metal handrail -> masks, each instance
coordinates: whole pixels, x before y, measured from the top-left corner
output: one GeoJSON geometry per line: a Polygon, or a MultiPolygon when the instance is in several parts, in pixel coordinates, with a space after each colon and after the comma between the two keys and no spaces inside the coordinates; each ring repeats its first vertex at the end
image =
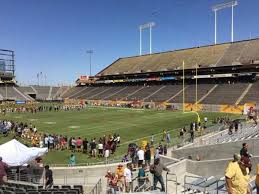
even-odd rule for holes
{"type": "Polygon", "coordinates": [[[168,182],[170,182],[170,181],[175,183],[176,184],[175,193],[177,194],[178,189],[177,191],[178,183],[177,175],[173,173],[167,172],[166,177],[166,193],[168,193],[168,182]],[[172,176],[175,178],[173,179],[168,179],[168,176],[172,176]]]}
{"type": "Polygon", "coordinates": [[[102,190],[102,182],[101,177],[99,180],[91,191],[90,194],[100,194],[102,190]]]}
{"type": "Polygon", "coordinates": [[[8,180],[20,181],[32,183],[37,184],[43,184],[43,180],[45,180],[41,178],[43,177],[42,175],[28,174],[18,173],[14,173],[8,172],[7,175],[8,180]]]}
{"type": "Polygon", "coordinates": [[[185,179],[190,178],[200,178],[201,180],[201,178],[205,180],[200,183],[203,183],[207,181],[207,178],[205,177],[201,177],[195,176],[185,175],[184,178],[184,194],[186,193],[186,188],[185,190],[186,184],[193,186],[198,186],[196,185],[191,183],[187,183],[187,180],[185,179]]]}

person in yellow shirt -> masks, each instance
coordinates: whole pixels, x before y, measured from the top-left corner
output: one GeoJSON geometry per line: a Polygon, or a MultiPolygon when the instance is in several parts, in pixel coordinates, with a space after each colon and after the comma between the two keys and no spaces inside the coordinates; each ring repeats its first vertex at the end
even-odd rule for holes
{"type": "Polygon", "coordinates": [[[256,186],[257,194],[259,194],[259,163],[257,164],[256,173],[256,178],[255,182],[256,186]]]}
{"type": "Polygon", "coordinates": [[[116,175],[118,182],[118,186],[121,192],[122,190],[123,192],[124,184],[124,170],[123,165],[120,164],[120,166],[119,164],[116,170],[116,175]]]}
{"type": "Polygon", "coordinates": [[[249,175],[249,168],[248,170],[249,164],[245,157],[241,157],[240,159],[240,155],[236,154],[234,156],[234,160],[229,163],[226,169],[225,174],[227,189],[228,193],[231,194],[251,194],[249,183],[250,176],[249,175]]]}

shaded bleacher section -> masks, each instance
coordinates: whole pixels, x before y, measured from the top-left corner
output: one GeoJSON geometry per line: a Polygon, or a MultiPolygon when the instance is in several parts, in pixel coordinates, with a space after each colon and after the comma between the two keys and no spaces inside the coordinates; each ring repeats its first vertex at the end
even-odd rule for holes
{"type": "Polygon", "coordinates": [[[128,98],[129,97],[138,91],[142,89],[143,86],[125,86],[125,89],[120,91],[117,93],[107,98],[107,99],[112,100],[127,100],[128,98]]]}
{"type": "Polygon", "coordinates": [[[37,93],[36,93],[37,95],[37,99],[42,100],[47,100],[49,96],[50,88],[49,86],[32,86],[37,93]]]}
{"type": "Polygon", "coordinates": [[[241,102],[241,104],[249,103],[253,102],[251,103],[259,102],[259,82],[255,82],[249,90],[248,92],[244,97],[241,102]]]}
{"type": "Polygon", "coordinates": [[[147,72],[170,71],[180,69],[182,69],[182,62],[185,61],[185,69],[194,69],[196,64],[198,64],[200,68],[209,67],[215,67],[237,65],[243,65],[257,63],[259,62],[259,58],[258,54],[259,50],[259,39],[255,39],[251,40],[216,45],[185,49],[147,55],[122,58],[119,59],[99,73],[97,74],[103,76],[108,75],[129,74],[133,74],[147,72]]]}
{"type": "Polygon", "coordinates": [[[247,87],[248,85],[248,83],[236,83],[234,84],[219,84],[214,90],[214,91],[209,94],[201,103],[204,104],[223,104],[232,105],[236,102],[247,87]]]}
{"type": "Polygon", "coordinates": [[[158,90],[163,86],[159,85],[155,85],[153,86],[145,86],[140,89],[135,93],[134,94],[127,97],[128,100],[143,100],[158,90]]]}
{"type": "MultiPolygon", "coordinates": [[[[195,103],[196,101],[196,85],[187,85],[187,87],[185,89],[185,102],[188,103],[195,103]]],[[[198,88],[197,97],[199,98],[197,98],[198,100],[208,93],[210,89],[215,85],[213,84],[199,84],[197,90],[198,88]]],[[[174,98],[169,101],[170,102],[182,103],[183,101],[183,96],[182,92],[174,98]]]]}
{"type": "Polygon", "coordinates": [[[0,194],[83,194],[83,189],[82,185],[55,185],[50,189],[44,189],[43,186],[33,185],[32,183],[31,185],[26,183],[16,183],[13,181],[14,182],[10,182],[0,188],[0,194]]]}
{"type": "Polygon", "coordinates": [[[179,92],[183,89],[182,85],[163,85],[165,86],[161,86],[161,90],[160,90],[156,93],[146,99],[146,101],[163,102],[168,100],[179,92]]]}
{"type": "Polygon", "coordinates": [[[35,99],[38,100],[58,100],[56,99],[60,98],[60,93],[58,94],[56,93],[60,92],[60,88],[62,87],[48,86],[21,86],[16,88],[21,91],[21,92],[27,95],[31,95],[35,96],[35,99]]]}
{"type": "Polygon", "coordinates": [[[3,100],[20,100],[27,101],[34,100],[31,97],[21,91],[19,87],[11,86],[7,86],[5,87],[0,87],[0,99],[3,100]]]}
{"type": "Polygon", "coordinates": [[[82,90],[86,88],[84,87],[73,87],[71,88],[61,95],[62,98],[73,98],[74,94],[75,95],[82,90]]]}
{"type": "MultiPolygon", "coordinates": [[[[132,101],[136,101],[140,100],[146,102],[158,102],[179,103],[183,103],[183,85],[179,84],[170,84],[152,85],[122,85],[118,86],[114,85],[104,86],[75,87],[73,87],[66,92],[62,97],[63,98],[79,99],[94,100],[115,100],[132,101]]],[[[198,84],[197,89],[198,89],[197,96],[198,103],[202,104],[215,105],[234,105],[240,100],[239,104],[243,104],[247,102],[259,102],[259,83],[257,80],[252,86],[245,94],[243,98],[240,98],[247,89],[250,83],[214,83],[214,82],[206,84],[202,83],[198,84]]],[[[185,84],[184,90],[185,94],[185,103],[192,103],[192,104],[196,102],[196,84],[185,84]]]]}

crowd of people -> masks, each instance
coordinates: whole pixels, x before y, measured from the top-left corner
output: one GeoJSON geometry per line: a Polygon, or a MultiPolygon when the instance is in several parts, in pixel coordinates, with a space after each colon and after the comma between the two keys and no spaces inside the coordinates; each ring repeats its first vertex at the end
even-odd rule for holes
{"type": "Polygon", "coordinates": [[[21,122],[18,122],[7,120],[0,122],[0,131],[6,136],[9,132],[17,136],[22,138],[26,141],[33,146],[38,147],[48,147],[49,150],[69,150],[74,153],[74,152],[78,152],[82,153],[87,154],[91,157],[95,158],[98,157],[103,157],[108,158],[112,154],[116,152],[118,146],[120,145],[121,139],[120,135],[117,133],[106,135],[101,136],[103,137],[89,139],[80,137],[69,137],[64,135],[52,134],[46,134],[39,132],[35,125],[29,124],[21,122]]]}
{"type": "Polygon", "coordinates": [[[26,113],[24,112],[34,113],[32,114],[39,112],[50,112],[55,111],[55,112],[59,111],[63,111],[78,110],[79,111],[85,108],[85,105],[76,104],[60,105],[54,105],[56,104],[50,105],[43,105],[31,104],[27,104],[29,105],[20,106],[16,106],[12,105],[8,106],[0,107],[0,114],[13,113],[26,113]]]}
{"type": "Polygon", "coordinates": [[[161,191],[164,192],[165,190],[165,185],[164,180],[162,174],[163,170],[168,172],[170,171],[165,165],[160,162],[160,158],[155,158],[154,163],[149,166],[142,161],[138,164],[138,167],[134,166],[134,164],[132,163],[127,163],[125,167],[124,166],[120,164],[115,171],[115,172],[108,171],[105,177],[107,178],[107,184],[109,189],[112,194],[116,194],[116,191],[129,193],[130,192],[136,192],[151,190],[156,190],[157,188],[157,183],[159,182],[161,186],[161,191]],[[150,172],[153,176],[153,185],[151,185],[151,181],[149,177],[150,172]],[[136,179],[137,183],[137,187],[133,188],[133,183],[136,179]],[[136,175],[134,178],[134,170],[136,175]]]}

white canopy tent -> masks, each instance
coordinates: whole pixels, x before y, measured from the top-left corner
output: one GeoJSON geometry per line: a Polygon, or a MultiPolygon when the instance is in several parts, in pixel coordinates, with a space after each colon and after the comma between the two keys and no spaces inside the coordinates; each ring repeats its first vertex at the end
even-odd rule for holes
{"type": "Polygon", "coordinates": [[[10,166],[21,166],[28,163],[38,157],[42,156],[48,152],[48,149],[46,148],[28,147],[18,141],[14,139],[4,144],[0,145],[0,157],[2,157],[3,161],[4,162],[8,164],[10,166]]]}

